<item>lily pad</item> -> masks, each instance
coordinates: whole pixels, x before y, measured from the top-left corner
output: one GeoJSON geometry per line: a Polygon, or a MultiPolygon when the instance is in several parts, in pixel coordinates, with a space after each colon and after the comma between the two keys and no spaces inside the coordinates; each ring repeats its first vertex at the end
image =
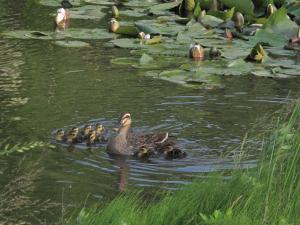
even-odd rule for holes
{"type": "Polygon", "coordinates": [[[149,64],[152,60],[153,62],[153,58],[147,54],[144,53],[140,59],[139,62],[141,65],[149,64]]]}
{"type": "Polygon", "coordinates": [[[142,17],[146,15],[146,14],[144,9],[133,8],[135,9],[122,10],[121,9],[120,14],[123,18],[123,16],[134,17],[142,17]]]}
{"type": "Polygon", "coordinates": [[[183,85],[187,87],[202,88],[209,89],[216,88],[220,88],[224,87],[220,79],[220,77],[213,76],[205,74],[200,71],[194,72],[184,71],[186,70],[175,69],[177,70],[168,70],[163,72],[159,74],[158,78],[171,82],[183,85]]]}
{"type": "Polygon", "coordinates": [[[55,32],[50,32],[30,31],[26,31],[22,30],[16,31],[11,31],[2,33],[3,36],[8,38],[25,39],[33,39],[52,40],[56,40],[68,38],[81,39],[109,39],[115,36],[112,34],[103,29],[94,29],[74,28],[70,28],[65,31],[55,32]]]}
{"type": "Polygon", "coordinates": [[[224,22],[223,20],[218,18],[214,16],[209,15],[205,15],[201,20],[201,22],[204,26],[209,28],[213,28],[217,27],[224,22]]]}
{"type": "Polygon", "coordinates": [[[121,39],[116,39],[111,41],[115,47],[123,48],[128,49],[140,49],[147,48],[147,45],[141,44],[143,43],[139,40],[130,38],[119,38],[121,39]]]}
{"type": "Polygon", "coordinates": [[[252,1],[252,0],[219,0],[222,3],[226,6],[230,8],[231,8],[235,7],[236,11],[240,12],[246,15],[253,15],[254,13],[254,5],[252,1]]]}
{"type": "Polygon", "coordinates": [[[263,29],[257,31],[255,36],[249,39],[253,42],[251,43],[257,42],[261,42],[266,43],[273,46],[282,47],[284,46],[288,39],[296,35],[298,27],[296,23],[290,20],[290,19],[287,15],[287,10],[283,8],[281,8],[271,15],[266,22],[263,27],[263,29]]]}
{"type": "Polygon", "coordinates": [[[82,1],[89,4],[102,5],[115,5],[115,2],[110,0],[84,0],[82,1]]]}
{"type": "MultiPolygon", "coordinates": [[[[56,0],[39,0],[38,3],[45,6],[55,7],[58,8],[56,7],[61,7],[60,1],[56,0]]],[[[70,3],[74,6],[80,6],[82,3],[82,1],[80,0],[70,0],[70,3]]]]}
{"type": "Polygon", "coordinates": [[[107,7],[103,6],[100,6],[84,5],[86,6],[78,7],[70,9],[70,17],[73,19],[102,19],[105,15],[104,11],[103,13],[102,10],[103,9],[107,7]]]}
{"type": "Polygon", "coordinates": [[[177,1],[166,3],[158,4],[150,7],[149,9],[149,13],[156,15],[165,15],[166,13],[165,11],[172,9],[180,5],[182,1],[182,0],[181,1],[177,1]]]}
{"type": "MultiPolygon", "coordinates": [[[[142,32],[145,27],[146,31],[147,31],[148,27],[150,32],[151,30],[151,33],[156,33],[161,34],[165,36],[175,36],[179,33],[178,32],[185,30],[185,26],[177,24],[175,21],[168,21],[162,20],[156,19],[158,20],[141,20],[136,24],[143,25],[139,27],[140,28],[142,32]]],[[[146,33],[148,33],[147,32],[143,31],[146,33]]]]}
{"type": "Polygon", "coordinates": [[[90,47],[90,44],[85,42],[79,41],[72,41],[67,40],[63,41],[59,41],[53,42],[57,45],[63,47],[78,48],[86,47],[90,47]]]}
{"type": "Polygon", "coordinates": [[[13,31],[3,32],[1,35],[7,38],[25,39],[37,39],[50,40],[55,39],[55,35],[53,32],[49,32],[31,31],[23,30],[19,30],[17,31],[13,31]]]}

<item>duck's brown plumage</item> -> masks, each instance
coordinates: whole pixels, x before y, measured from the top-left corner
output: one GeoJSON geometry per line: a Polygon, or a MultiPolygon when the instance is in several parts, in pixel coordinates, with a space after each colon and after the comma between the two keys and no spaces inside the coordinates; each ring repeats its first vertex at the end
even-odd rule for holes
{"type": "Polygon", "coordinates": [[[141,147],[145,147],[151,152],[155,153],[161,151],[165,146],[174,145],[174,143],[169,136],[168,132],[163,133],[143,134],[138,134],[131,132],[130,128],[131,124],[131,118],[129,113],[122,113],[120,119],[120,127],[116,136],[111,139],[108,144],[107,149],[108,153],[127,155],[133,155],[137,153],[141,147]]]}

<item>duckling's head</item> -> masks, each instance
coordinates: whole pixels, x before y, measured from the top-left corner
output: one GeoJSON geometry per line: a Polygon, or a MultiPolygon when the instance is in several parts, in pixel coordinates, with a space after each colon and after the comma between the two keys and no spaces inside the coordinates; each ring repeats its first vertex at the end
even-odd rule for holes
{"type": "Polygon", "coordinates": [[[71,131],[75,133],[77,135],[79,132],[79,128],[77,127],[72,127],[71,131]]]}
{"type": "Polygon", "coordinates": [[[77,135],[76,131],[72,130],[70,130],[67,136],[67,141],[70,142],[74,142],[75,138],[76,140],[77,135]]]}
{"type": "Polygon", "coordinates": [[[119,22],[114,18],[112,18],[110,22],[110,25],[109,30],[112,32],[116,32],[120,26],[119,22]]]}
{"type": "Polygon", "coordinates": [[[88,124],[84,126],[83,130],[85,135],[88,135],[91,130],[92,130],[92,126],[89,124],[88,124]]]}
{"type": "Polygon", "coordinates": [[[202,46],[196,42],[195,44],[191,44],[190,47],[189,54],[190,58],[199,59],[203,59],[204,57],[204,50],[202,46]]]}
{"type": "Polygon", "coordinates": [[[100,134],[98,133],[103,133],[104,131],[105,130],[103,125],[99,123],[98,124],[97,122],[96,127],[95,129],[96,133],[100,134]]]}
{"type": "Polygon", "coordinates": [[[130,113],[126,112],[124,113],[122,113],[119,120],[120,127],[127,127],[131,125],[131,121],[132,122],[130,113]]]}
{"type": "Polygon", "coordinates": [[[59,128],[56,132],[56,140],[62,140],[64,136],[64,130],[60,129],[59,128]]]}
{"type": "Polygon", "coordinates": [[[89,135],[89,139],[92,140],[96,138],[96,131],[92,130],[90,130],[89,135]]]}
{"type": "Polygon", "coordinates": [[[66,17],[66,10],[63,8],[59,8],[57,11],[56,18],[55,20],[57,25],[59,25],[63,23],[65,21],[66,17]]]}

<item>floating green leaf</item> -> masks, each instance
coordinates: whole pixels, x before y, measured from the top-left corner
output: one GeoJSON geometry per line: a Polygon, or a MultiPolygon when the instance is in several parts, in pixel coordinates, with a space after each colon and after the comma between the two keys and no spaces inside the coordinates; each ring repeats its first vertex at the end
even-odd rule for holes
{"type": "Polygon", "coordinates": [[[85,42],[79,41],[72,41],[67,40],[63,41],[59,41],[53,42],[57,45],[63,47],[78,48],[86,47],[90,47],[90,44],[85,42]]]}
{"type": "Polygon", "coordinates": [[[210,28],[214,28],[218,26],[225,21],[222,21],[224,20],[218,18],[214,16],[209,15],[205,15],[201,20],[201,23],[206,27],[210,28]]]}
{"type": "Polygon", "coordinates": [[[182,1],[173,1],[175,2],[164,3],[155,5],[150,7],[149,9],[149,13],[156,15],[163,15],[167,13],[164,11],[170,10],[180,5],[182,1]]]}
{"type": "Polygon", "coordinates": [[[140,59],[139,62],[141,65],[149,64],[152,60],[153,62],[153,58],[147,54],[145,52],[140,59]]]}
{"type": "Polygon", "coordinates": [[[287,10],[283,8],[281,8],[271,15],[267,20],[263,27],[263,29],[257,31],[255,36],[249,40],[253,41],[251,42],[259,42],[266,43],[273,46],[279,46],[283,47],[289,38],[290,38],[296,35],[297,33],[298,26],[292,21],[290,19],[287,15],[287,10]]]}
{"type": "Polygon", "coordinates": [[[254,5],[252,1],[250,0],[218,0],[226,6],[230,8],[231,8],[235,7],[236,11],[238,11],[242,13],[242,14],[249,15],[253,15],[254,13],[254,5]]]}
{"type": "Polygon", "coordinates": [[[70,17],[74,19],[100,19],[104,17],[106,13],[102,12],[102,9],[107,8],[104,6],[99,6],[85,5],[85,6],[73,8],[69,10],[70,12],[70,17]]]}

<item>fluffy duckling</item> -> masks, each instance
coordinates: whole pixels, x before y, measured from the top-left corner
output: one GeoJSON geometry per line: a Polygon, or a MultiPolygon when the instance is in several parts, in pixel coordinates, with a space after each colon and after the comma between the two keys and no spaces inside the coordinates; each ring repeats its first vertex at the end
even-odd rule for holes
{"type": "Polygon", "coordinates": [[[59,128],[56,132],[56,133],[55,137],[56,141],[63,142],[61,141],[65,141],[65,134],[64,130],[60,129],[59,128]]]}
{"type": "Polygon", "coordinates": [[[81,135],[83,139],[83,140],[87,140],[89,134],[92,129],[92,126],[90,124],[86,124],[88,125],[85,125],[82,132],[81,131],[81,135]]]}
{"type": "Polygon", "coordinates": [[[77,127],[73,127],[68,133],[67,138],[67,142],[71,144],[75,144],[79,142],[79,136],[78,138],[79,132],[79,128],[77,127]]]}
{"type": "Polygon", "coordinates": [[[87,138],[87,146],[91,146],[91,145],[95,144],[96,138],[96,131],[94,130],[90,130],[90,131],[87,138]]]}
{"type": "Polygon", "coordinates": [[[202,46],[200,44],[196,43],[195,44],[191,44],[190,46],[189,53],[189,57],[191,58],[200,60],[204,59],[204,50],[202,46]]]}
{"type": "Polygon", "coordinates": [[[118,21],[114,18],[112,18],[109,24],[110,24],[109,29],[109,31],[114,33],[119,29],[120,25],[118,21]]]}
{"type": "Polygon", "coordinates": [[[166,159],[183,158],[186,156],[186,153],[183,151],[177,148],[172,147],[174,146],[169,145],[168,147],[167,145],[165,149],[164,147],[163,153],[166,159]]]}
{"type": "Polygon", "coordinates": [[[136,154],[137,157],[142,159],[143,158],[148,158],[150,156],[150,152],[149,149],[148,149],[144,146],[142,146],[138,151],[136,154]]]}
{"type": "Polygon", "coordinates": [[[99,123],[97,123],[95,129],[96,137],[97,141],[102,142],[104,139],[103,135],[105,131],[105,129],[103,125],[99,123]]]}

